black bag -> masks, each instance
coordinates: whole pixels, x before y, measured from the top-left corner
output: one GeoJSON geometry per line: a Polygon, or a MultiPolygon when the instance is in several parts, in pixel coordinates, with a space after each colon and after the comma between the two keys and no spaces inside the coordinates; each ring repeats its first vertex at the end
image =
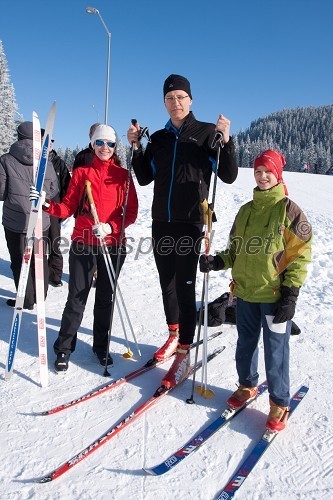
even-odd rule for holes
{"type": "MultiPolygon", "coordinates": [[[[208,326],[211,327],[219,326],[225,323],[236,324],[236,297],[232,297],[232,304],[228,305],[230,293],[226,292],[212,302],[208,304],[208,326]]],[[[200,309],[197,313],[197,319],[199,322],[200,309]]],[[[202,325],[204,322],[204,312],[203,310],[202,319],[202,325]]]]}
{"type": "MultiPolygon", "coordinates": [[[[236,309],[237,297],[233,296],[231,305],[228,305],[229,301],[230,293],[226,292],[212,302],[208,304],[208,327],[214,327],[222,325],[223,323],[232,324],[236,324],[236,309]]],[[[291,329],[291,335],[299,335],[301,331],[297,324],[292,320],[291,329]]],[[[200,308],[197,312],[197,321],[199,321],[200,313],[200,308]]],[[[204,312],[203,310],[202,319],[202,324],[204,324],[204,312]]]]}

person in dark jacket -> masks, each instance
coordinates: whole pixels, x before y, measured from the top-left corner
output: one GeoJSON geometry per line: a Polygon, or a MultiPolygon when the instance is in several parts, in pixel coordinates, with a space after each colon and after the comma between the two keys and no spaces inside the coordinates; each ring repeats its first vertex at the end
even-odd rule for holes
{"type": "MultiPolygon", "coordinates": [[[[2,223],[4,228],[16,290],[18,286],[22,262],[25,246],[25,242],[31,206],[29,199],[29,189],[34,180],[33,163],[33,124],[29,121],[21,123],[18,127],[18,141],[11,146],[9,152],[0,157],[0,200],[4,202],[2,223]]],[[[34,257],[32,256],[24,304],[25,309],[32,309],[36,301],[34,271],[34,257]]],[[[45,178],[44,189],[48,197],[53,198],[58,192],[58,182],[52,164],[48,162],[45,178]]],[[[50,224],[50,216],[44,212],[42,220],[43,224],[43,232],[44,242],[47,237],[50,224]]],[[[44,262],[45,297],[48,289],[48,266],[46,256],[44,262]]],[[[7,299],[7,305],[15,307],[15,299],[7,299]]]]}
{"type": "Polygon", "coordinates": [[[170,118],[164,129],[154,132],[144,152],[139,140],[139,124],[129,126],[127,137],[133,149],[132,165],[138,181],[140,185],[147,185],[154,180],[154,195],[152,207],[152,231],[154,255],[161,286],[165,315],[169,330],[169,337],[165,344],[154,354],[155,360],[166,359],[176,351],[175,359],[169,371],[162,381],[162,385],[170,387],[176,384],[186,373],[189,360],[189,350],[193,340],[196,324],[195,281],[203,227],[203,211],[202,202],[208,199],[208,195],[211,176],[216,166],[217,149],[211,146],[218,130],[223,133],[224,145],[221,151],[218,175],[222,181],[232,184],[235,180],[238,172],[233,142],[229,135],[230,121],[221,114],[216,124],[197,121],[190,109],[192,102],[192,95],[189,81],[183,76],[172,74],[165,80],[163,90],[165,106],[170,118]]]}
{"type": "MultiPolygon", "coordinates": [[[[72,171],[74,171],[77,167],[82,166],[90,165],[92,163],[94,156],[94,150],[92,145],[89,141],[89,146],[83,150],[78,153],[75,157],[74,162],[72,167],[72,171]]],[[[89,134],[90,141],[96,129],[100,124],[101,123],[95,123],[90,127],[89,134]]]]}
{"type": "MultiPolygon", "coordinates": [[[[50,225],[48,235],[48,257],[49,283],[56,288],[62,286],[63,258],[60,248],[61,234],[61,219],[54,217],[50,217],[50,225]]],[[[61,202],[66,193],[71,176],[65,163],[57,154],[53,148],[54,139],[50,140],[49,153],[49,159],[52,164],[57,177],[59,191],[53,201],[57,202],[61,202]]],[[[45,129],[41,129],[42,138],[45,132],[45,129]]]]}

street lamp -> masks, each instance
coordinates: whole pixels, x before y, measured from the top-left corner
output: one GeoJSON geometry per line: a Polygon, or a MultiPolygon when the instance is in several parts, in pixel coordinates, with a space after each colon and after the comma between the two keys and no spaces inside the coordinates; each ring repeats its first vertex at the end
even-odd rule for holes
{"type": "Polygon", "coordinates": [[[106,31],[108,38],[108,43],[107,62],[107,66],[106,87],[105,108],[105,116],[104,121],[106,125],[107,123],[108,111],[108,104],[109,84],[110,62],[110,50],[111,34],[108,29],[99,11],[95,8],[91,7],[87,7],[86,10],[87,13],[90,14],[98,15],[106,31]]]}

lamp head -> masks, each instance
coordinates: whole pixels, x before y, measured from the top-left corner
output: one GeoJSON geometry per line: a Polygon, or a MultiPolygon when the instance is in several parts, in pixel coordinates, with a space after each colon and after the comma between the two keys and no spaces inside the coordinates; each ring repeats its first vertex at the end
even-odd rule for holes
{"type": "Polygon", "coordinates": [[[95,8],[91,7],[87,7],[86,10],[87,13],[90,14],[98,15],[99,13],[99,11],[95,8]]]}

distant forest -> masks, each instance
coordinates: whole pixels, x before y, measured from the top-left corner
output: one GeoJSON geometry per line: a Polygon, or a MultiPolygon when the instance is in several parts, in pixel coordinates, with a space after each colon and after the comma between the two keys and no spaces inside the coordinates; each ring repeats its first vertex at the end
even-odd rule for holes
{"type": "Polygon", "coordinates": [[[306,167],[308,172],[324,174],[333,166],[333,104],[324,106],[289,109],[273,113],[267,116],[253,121],[248,129],[235,134],[233,138],[235,142],[238,162],[239,166],[247,168],[252,167],[254,158],[261,152],[267,149],[277,149],[286,157],[286,165],[285,170],[292,171],[305,171],[306,167]]]}

